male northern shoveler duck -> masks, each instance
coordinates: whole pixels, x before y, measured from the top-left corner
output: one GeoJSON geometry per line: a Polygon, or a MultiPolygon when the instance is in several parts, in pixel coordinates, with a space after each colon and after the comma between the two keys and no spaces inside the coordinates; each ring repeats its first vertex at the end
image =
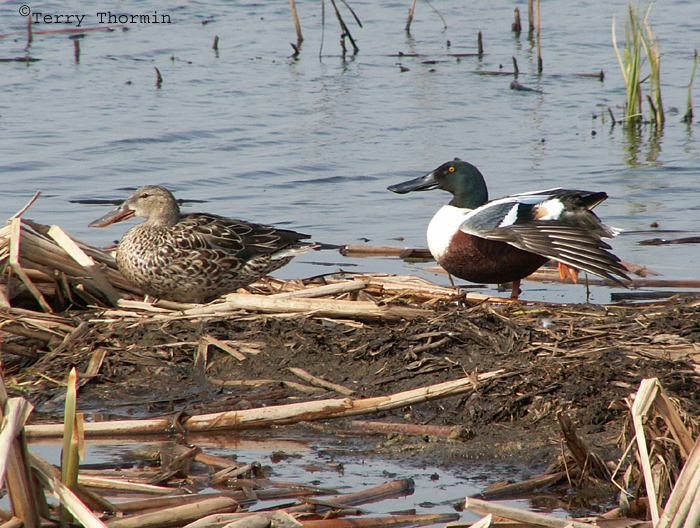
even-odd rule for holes
{"type": "Polygon", "coordinates": [[[123,237],[117,246],[117,263],[121,273],[148,294],[156,298],[182,302],[207,302],[249,284],[286,264],[295,256],[315,246],[311,243],[300,241],[310,236],[291,231],[205,213],[181,214],[178,203],[171,192],[161,186],[145,186],[140,188],[119,207],[91,223],[89,227],[103,227],[135,216],[146,217],[145,221],[131,228],[123,237]]]}
{"type": "Polygon", "coordinates": [[[439,210],[428,225],[427,236],[429,249],[436,260],[448,273],[471,282],[482,283],[513,283],[511,298],[518,299],[521,279],[531,274],[550,259],[557,260],[561,277],[570,276],[576,281],[578,270],[584,270],[608,279],[624,286],[620,279],[629,279],[619,258],[610,252],[611,247],[601,239],[614,237],[619,231],[602,223],[591,209],[607,198],[607,193],[562,189],[558,188],[514,195],[488,202],[488,191],[482,174],[475,166],[456,158],[421,177],[387,188],[398,194],[439,188],[450,192],[454,198],[439,210]]]}

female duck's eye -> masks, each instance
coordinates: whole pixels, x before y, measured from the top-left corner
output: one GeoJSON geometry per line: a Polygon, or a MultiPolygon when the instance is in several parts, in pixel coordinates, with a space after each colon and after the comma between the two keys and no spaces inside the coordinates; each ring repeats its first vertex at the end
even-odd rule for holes
{"type": "Polygon", "coordinates": [[[455,172],[455,168],[454,166],[450,166],[448,170],[450,172],[455,172]]]}
{"type": "Polygon", "coordinates": [[[140,198],[144,199],[150,197],[150,194],[146,193],[144,193],[140,195],[140,198]]]}

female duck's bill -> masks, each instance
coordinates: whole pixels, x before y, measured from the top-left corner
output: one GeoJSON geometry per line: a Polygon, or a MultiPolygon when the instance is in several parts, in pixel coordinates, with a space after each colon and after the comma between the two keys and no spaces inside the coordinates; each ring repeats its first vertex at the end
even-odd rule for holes
{"type": "Polygon", "coordinates": [[[388,187],[391,191],[401,194],[438,188],[452,193],[453,199],[436,213],[428,227],[428,245],[437,262],[449,273],[470,282],[487,283],[513,283],[512,298],[518,298],[521,279],[529,275],[550,259],[557,261],[562,276],[571,276],[574,280],[580,268],[625,286],[621,279],[629,279],[619,258],[609,251],[611,247],[601,238],[612,238],[620,231],[602,224],[592,209],[608,197],[605,193],[562,189],[552,189],[514,195],[488,202],[488,193],[484,177],[476,167],[456,158],[421,177],[388,187]]]}
{"type": "Polygon", "coordinates": [[[117,247],[117,264],[124,277],[153,297],[174,301],[194,303],[206,302],[251,283],[286,264],[296,255],[317,246],[312,243],[302,241],[310,237],[296,232],[205,213],[181,214],[178,203],[170,191],[160,186],[146,186],[139,189],[120,206],[90,224],[93,227],[104,227],[136,216],[145,217],[145,221],[131,228],[122,238],[117,247]]]}
{"type": "Polygon", "coordinates": [[[123,203],[121,206],[113,210],[101,217],[88,224],[88,227],[97,227],[99,228],[106,227],[114,223],[126,220],[135,216],[134,210],[126,208],[123,203]]]}

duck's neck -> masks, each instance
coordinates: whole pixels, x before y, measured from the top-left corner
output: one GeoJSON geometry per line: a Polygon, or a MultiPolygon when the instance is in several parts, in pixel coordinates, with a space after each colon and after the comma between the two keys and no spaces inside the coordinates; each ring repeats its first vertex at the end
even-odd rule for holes
{"type": "Polygon", "coordinates": [[[479,173],[476,174],[472,173],[469,178],[463,178],[455,188],[451,190],[453,198],[448,204],[456,207],[470,209],[474,209],[488,202],[488,191],[483,176],[479,173]]]}
{"type": "Polygon", "coordinates": [[[181,215],[178,207],[173,208],[169,208],[161,210],[156,213],[149,216],[145,223],[150,227],[165,228],[174,226],[180,219],[181,215]]]}

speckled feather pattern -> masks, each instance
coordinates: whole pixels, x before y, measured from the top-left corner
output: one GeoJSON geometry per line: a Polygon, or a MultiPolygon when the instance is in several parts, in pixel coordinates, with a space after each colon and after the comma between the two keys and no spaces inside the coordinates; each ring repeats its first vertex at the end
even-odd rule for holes
{"type": "Polygon", "coordinates": [[[146,217],[146,221],[131,228],[122,238],[117,248],[117,264],[124,277],[138,286],[146,293],[156,298],[189,303],[207,302],[251,283],[288,263],[294,256],[311,248],[314,244],[303,242],[308,236],[296,232],[205,213],[180,214],[178,205],[171,193],[162,187],[147,186],[138,190],[117,209],[90,224],[101,227],[134,215],[146,217]]]}
{"type": "Polygon", "coordinates": [[[207,215],[184,216],[173,228],[151,227],[145,223],[139,224],[128,231],[120,242],[117,251],[117,262],[120,270],[126,278],[154,297],[182,302],[206,302],[251,283],[288,263],[292,256],[280,257],[275,254],[288,246],[272,227],[224,219],[207,215]]]}

